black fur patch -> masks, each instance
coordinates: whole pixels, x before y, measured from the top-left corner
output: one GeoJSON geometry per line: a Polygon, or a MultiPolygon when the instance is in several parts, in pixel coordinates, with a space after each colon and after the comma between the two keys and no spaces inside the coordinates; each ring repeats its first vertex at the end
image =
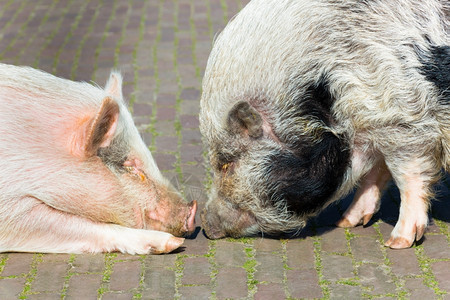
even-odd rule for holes
{"type": "Polygon", "coordinates": [[[418,52],[419,59],[420,59],[423,66],[421,72],[425,75],[427,80],[435,84],[441,93],[441,100],[446,104],[450,104],[450,46],[432,46],[430,52],[425,54],[421,52],[418,52]]]}
{"type": "Polygon", "coordinates": [[[290,115],[285,114],[283,118],[308,118],[323,125],[319,136],[311,137],[302,132],[295,134],[299,139],[289,144],[284,140],[287,149],[270,156],[266,167],[270,180],[269,189],[269,197],[272,204],[279,201],[285,202],[289,210],[299,215],[308,214],[320,210],[342,183],[344,173],[349,165],[350,157],[349,145],[346,137],[337,137],[330,129],[333,124],[332,107],[335,100],[330,92],[329,83],[326,75],[322,75],[318,81],[289,93],[296,96],[289,111],[290,115]]]}
{"type": "Polygon", "coordinates": [[[312,213],[321,209],[327,201],[342,183],[344,173],[348,166],[349,162],[350,156],[346,141],[329,132],[325,132],[320,142],[295,152],[285,151],[272,155],[269,159],[269,163],[266,168],[271,182],[268,187],[269,191],[269,197],[272,204],[279,201],[285,201],[288,208],[288,210],[300,215],[312,213]]]}
{"type": "Polygon", "coordinates": [[[334,99],[331,94],[329,89],[329,85],[328,81],[325,76],[321,76],[319,81],[306,88],[306,91],[304,95],[301,99],[297,99],[302,112],[314,117],[322,121],[325,125],[330,126],[332,122],[331,108],[334,102],[334,99]]]}

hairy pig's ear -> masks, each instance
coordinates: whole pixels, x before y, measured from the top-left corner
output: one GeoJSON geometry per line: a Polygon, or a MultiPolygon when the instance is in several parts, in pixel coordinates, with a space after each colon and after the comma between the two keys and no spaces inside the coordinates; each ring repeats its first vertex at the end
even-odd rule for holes
{"type": "Polygon", "coordinates": [[[250,136],[252,138],[260,138],[263,134],[263,121],[261,116],[257,110],[252,107],[249,103],[244,101],[241,101],[236,104],[233,107],[229,112],[227,122],[228,130],[236,134],[242,134],[250,136]]]}

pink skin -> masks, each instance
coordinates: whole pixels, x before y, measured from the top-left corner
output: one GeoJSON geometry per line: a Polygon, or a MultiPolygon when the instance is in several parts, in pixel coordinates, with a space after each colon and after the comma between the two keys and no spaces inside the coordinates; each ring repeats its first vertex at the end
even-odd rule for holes
{"type": "MultiPolygon", "coordinates": [[[[412,168],[407,175],[398,176],[397,181],[401,194],[401,202],[399,219],[394,228],[389,238],[384,245],[394,249],[410,248],[414,242],[419,240],[423,237],[428,221],[427,213],[428,207],[428,202],[424,192],[424,183],[420,176],[420,168],[412,168]]],[[[362,224],[366,225],[379,208],[379,202],[383,191],[387,183],[392,177],[390,172],[383,160],[374,166],[364,177],[361,184],[356,193],[353,201],[340,220],[335,224],[339,227],[354,227],[362,224]]]]}
{"type": "Polygon", "coordinates": [[[360,225],[366,225],[379,208],[379,204],[382,193],[386,185],[391,178],[391,175],[384,162],[380,162],[373,167],[363,178],[361,184],[356,193],[352,203],[343,215],[342,219],[338,221],[336,225],[339,227],[354,227],[360,225]]]}
{"type": "Polygon", "coordinates": [[[0,251],[43,252],[67,252],[74,253],[119,251],[132,254],[163,253],[172,251],[180,246],[184,239],[175,237],[171,234],[181,236],[193,232],[195,228],[194,222],[197,205],[196,201],[187,204],[162,176],[154,163],[150,153],[142,141],[122,100],[120,75],[112,73],[105,91],[88,84],[60,79],[33,69],[0,64],[0,96],[0,171],[0,251]],[[125,162],[112,168],[107,167],[97,153],[105,147],[122,147],[113,144],[117,131],[124,132],[123,137],[131,149],[126,153],[125,162]]]}
{"type": "Polygon", "coordinates": [[[414,162],[408,166],[409,171],[397,178],[398,185],[400,190],[401,198],[400,212],[399,219],[394,228],[388,241],[386,241],[385,245],[394,249],[399,249],[411,247],[414,242],[420,240],[423,236],[428,224],[428,217],[427,213],[429,206],[428,198],[425,192],[426,190],[426,184],[420,175],[420,163],[414,162]]]}

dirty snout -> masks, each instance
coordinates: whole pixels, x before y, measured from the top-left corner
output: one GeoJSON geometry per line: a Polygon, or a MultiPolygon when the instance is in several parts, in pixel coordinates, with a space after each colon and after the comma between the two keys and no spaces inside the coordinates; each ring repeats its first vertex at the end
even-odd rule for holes
{"type": "Polygon", "coordinates": [[[196,200],[191,201],[184,210],[183,208],[181,214],[182,215],[176,216],[173,217],[180,219],[182,223],[174,225],[173,227],[169,226],[168,231],[174,235],[177,236],[187,236],[191,234],[195,231],[195,217],[198,205],[196,200]]]}
{"type": "Polygon", "coordinates": [[[256,219],[252,213],[235,206],[234,204],[221,201],[210,201],[202,211],[201,216],[202,227],[206,236],[211,239],[216,239],[223,238],[228,236],[236,238],[244,236],[249,236],[257,234],[259,232],[259,228],[256,219]]]}
{"type": "Polygon", "coordinates": [[[192,234],[195,230],[195,217],[198,205],[196,199],[188,203],[177,195],[169,198],[162,198],[154,209],[150,210],[147,214],[148,217],[147,224],[148,229],[164,231],[180,237],[192,234]]]}

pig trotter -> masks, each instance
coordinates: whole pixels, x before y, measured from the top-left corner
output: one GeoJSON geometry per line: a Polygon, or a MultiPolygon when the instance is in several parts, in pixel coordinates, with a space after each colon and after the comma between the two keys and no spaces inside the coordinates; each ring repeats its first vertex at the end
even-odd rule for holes
{"type": "Polygon", "coordinates": [[[359,224],[352,224],[348,219],[344,217],[345,218],[340,219],[337,223],[336,221],[336,226],[342,228],[351,228],[356,226],[359,224]]]}
{"type": "Polygon", "coordinates": [[[429,205],[429,189],[430,182],[425,181],[421,171],[423,163],[419,163],[416,159],[404,165],[404,169],[395,178],[400,190],[401,198],[400,211],[399,218],[385,246],[395,249],[410,248],[415,241],[419,241],[423,236],[428,223],[428,217],[427,213],[429,205]]]}
{"type": "Polygon", "coordinates": [[[167,242],[165,246],[165,248],[163,252],[151,252],[155,254],[165,253],[169,253],[177,249],[183,244],[185,238],[171,237],[167,242]]]}

